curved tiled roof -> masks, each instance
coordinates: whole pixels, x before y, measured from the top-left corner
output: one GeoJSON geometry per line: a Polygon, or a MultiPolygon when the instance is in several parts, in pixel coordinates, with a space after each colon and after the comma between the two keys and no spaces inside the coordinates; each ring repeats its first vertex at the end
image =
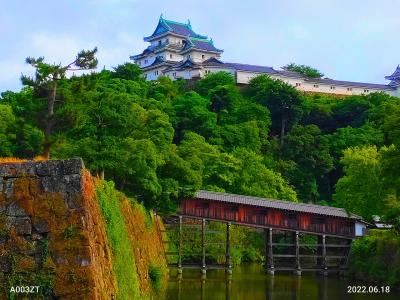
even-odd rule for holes
{"type": "Polygon", "coordinates": [[[195,33],[192,28],[190,23],[188,22],[187,24],[165,19],[161,16],[158,24],[155,30],[152,35],[149,36],[144,38],[145,41],[166,33],[167,32],[173,33],[181,36],[198,38],[207,39],[207,36],[205,36],[195,33]]]}
{"type": "Polygon", "coordinates": [[[393,74],[385,77],[385,79],[392,80],[394,80],[399,79],[400,81],[400,66],[399,64],[393,74]]]}
{"type": "Polygon", "coordinates": [[[393,90],[393,89],[390,85],[378,84],[369,83],[357,82],[347,81],[335,80],[327,78],[320,78],[322,79],[316,78],[304,78],[304,80],[319,83],[331,85],[336,85],[345,86],[367,88],[371,89],[388,90],[393,90]]]}
{"type": "Polygon", "coordinates": [[[219,52],[223,52],[223,50],[216,48],[213,43],[212,40],[204,39],[193,38],[189,38],[186,43],[184,49],[183,47],[183,51],[193,48],[195,48],[201,50],[219,52]]]}
{"type": "Polygon", "coordinates": [[[250,205],[255,206],[299,212],[309,213],[323,215],[346,218],[353,219],[361,219],[361,217],[356,215],[347,213],[345,209],[333,207],[287,201],[279,200],[275,200],[258,197],[240,195],[201,190],[196,192],[195,197],[201,199],[226,202],[230,203],[250,205]]]}
{"type": "Polygon", "coordinates": [[[235,69],[236,70],[253,72],[264,73],[276,74],[278,72],[275,70],[271,67],[255,65],[246,64],[234,63],[224,63],[224,66],[235,69]]]}

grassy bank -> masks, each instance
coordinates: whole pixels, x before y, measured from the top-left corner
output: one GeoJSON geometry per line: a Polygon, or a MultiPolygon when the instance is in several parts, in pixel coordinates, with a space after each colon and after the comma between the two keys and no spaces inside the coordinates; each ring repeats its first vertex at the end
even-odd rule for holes
{"type": "Polygon", "coordinates": [[[97,196],[102,213],[106,223],[106,229],[107,237],[112,249],[113,270],[116,276],[118,289],[117,294],[117,299],[141,299],[138,276],[137,275],[135,260],[127,229],[125,223],[121,208],[121,200],[122,195],[114,189],[114,184],[111,182],[102,182],[97,188],[97,196]]]}
{"type": "Polygon", "coordinates": [[[128,198],[122,193],[116,190],[113,183],[103,181],[98,184],[97,189],[97,197],[106,225],[107,238],[112,250],[112,264],[117,283],[117,299],[151,299],[153,295],[160,292],[163,289],[167,271],[162,245],[155,223],[156,221],[148,211],[134,200],[128,198]]]}

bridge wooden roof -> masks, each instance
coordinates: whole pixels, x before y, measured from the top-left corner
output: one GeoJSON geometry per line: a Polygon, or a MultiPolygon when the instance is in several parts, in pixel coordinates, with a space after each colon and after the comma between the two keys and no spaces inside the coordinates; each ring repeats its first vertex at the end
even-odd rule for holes
{"type": "Polygon", "coordinates": [[[309,213],[322,215],[326,216],[330,216],[346,218],[351,219],[362,219],[361,217],[354,214],[349,214],[345,209],[336,207],[324,206],[304,203],[290,202],[292,201],[275,200],[258,197],[224,193],[210,191],[200,190],[196,192],[195,197],[201,199],[225,202],[230,203],[241,204],[261,207],[285,210],[289,211],[309,213]]]}

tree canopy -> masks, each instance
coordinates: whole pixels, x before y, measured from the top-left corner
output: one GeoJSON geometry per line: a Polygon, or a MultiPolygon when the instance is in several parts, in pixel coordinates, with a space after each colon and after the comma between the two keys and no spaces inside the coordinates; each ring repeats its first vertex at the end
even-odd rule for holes
{"type": "MultiPolygon", "coordinates": [[[[31,61],[39,72],[32,82],[19,92],[4,91],[0,98],[0,155],[32,158],[43,153],[43,145],[50,141],[49,153],[53,158],[82,157],[87,167],[95,174],[115,182],[116,187],[153,209],[173,211],[184,196],[191,195],[198,189],[204,189],[287,200],[337,205],[368,218],[375,214],[385,215],[392,220],[398,218],[400,175],[398,166],[400,162],[400,136],[398,128],[400,109],[400,99],[381,93],[375,93],[365,96],[338,97],[301,94],[292,86],[264,75],[253,78],[247,87],[237,87],[232,75],[225,72],[210,73],[193,85],[181,80],[173,81],[166,76],[154,81],[146,81],[137,65],[127,63],[110,70],[70,77],[64,76],[65,66],[47,64],[41,59],[31,61]],[[50,135],[46,132],[50,99],[55,100],[50,135]],[[53,79],[50,70],[56,72],[57,89],[52,89],[53,79]]],[[[77,68],[87,68],[95,66],[95,52],[85,52],[88,60],[76,59],[77,68]]]]}

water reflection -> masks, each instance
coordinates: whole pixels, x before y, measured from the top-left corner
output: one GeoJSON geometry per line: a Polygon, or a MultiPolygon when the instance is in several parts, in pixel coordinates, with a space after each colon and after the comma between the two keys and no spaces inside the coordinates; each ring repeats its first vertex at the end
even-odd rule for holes
{"type": "Polygon", "coordinates": [[[172,272],[170,278],[166,295],[160,298],[160,300],[197,300],[195,299],[203,300],[207,299],[216,300],[235,300],[240,299],[261,300],[307,300],[311,299],[332,300],[390,299],[388,300],[400,299],[400,293],[394,293],[382,295],[351,294],[347,294],[347,286],[356,284],[358,283],[350,283],[346,280],[335,277],[327,277],[310,274],[304,274],[301,276],[297,276],[290,274],[283,274],[277,273],[273,276],[265,275],[261,266],[257,265],[238,266],[234,270],[233,275],[225,275],[225,272],[221,270],[208,270],[206,278],[202,278],[199,270],[184,270],[183,277],[178,277],[176,273],[172,272]]]}

